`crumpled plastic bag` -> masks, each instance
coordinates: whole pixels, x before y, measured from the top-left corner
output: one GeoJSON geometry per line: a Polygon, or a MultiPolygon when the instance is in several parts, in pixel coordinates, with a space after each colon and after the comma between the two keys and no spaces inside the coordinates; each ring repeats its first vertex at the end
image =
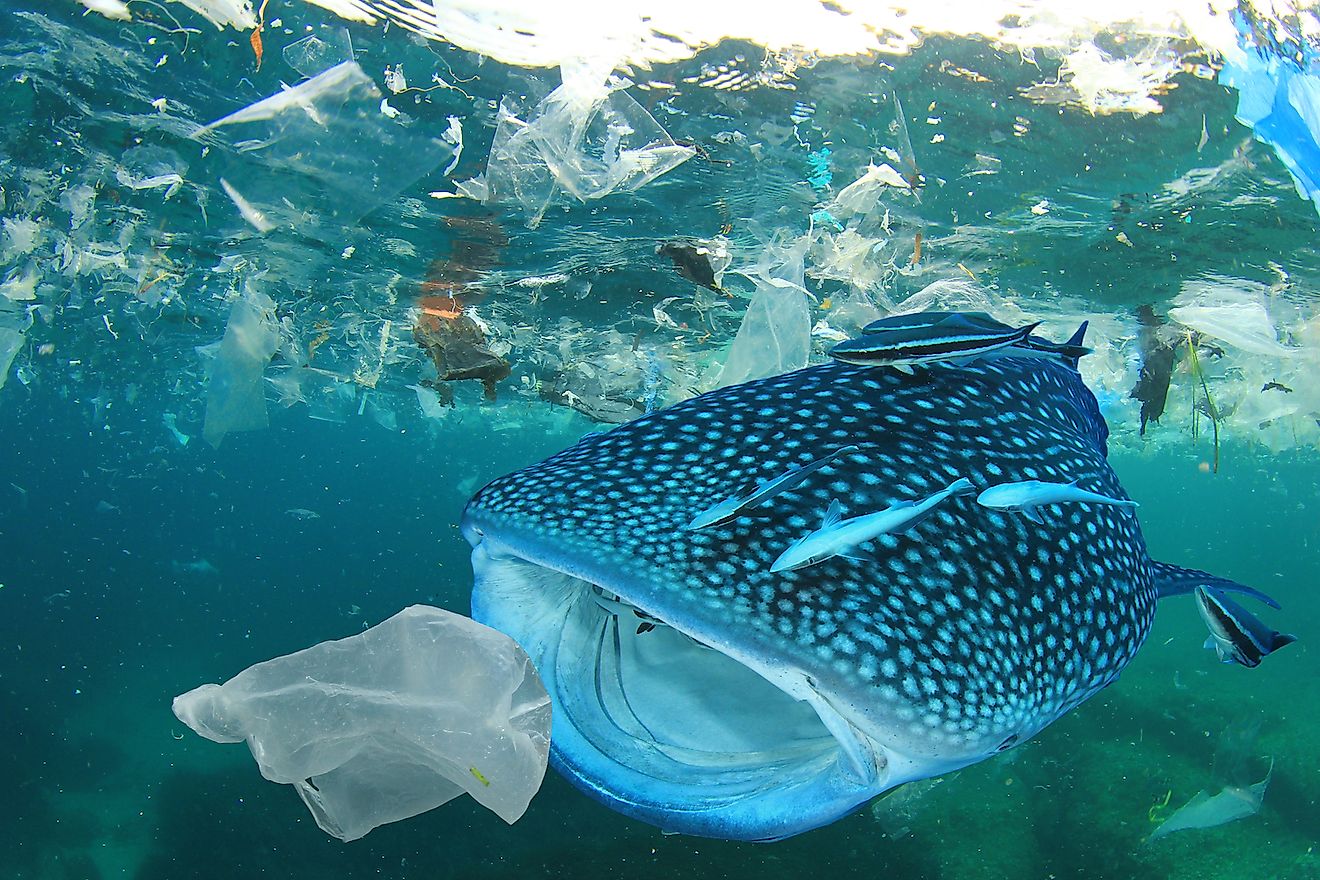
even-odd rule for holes
{"type": "Polygon", "coordinates": [[[460,190],[491,203],[517,203],[528,213],[528,226],[535,229],[548,206],[561,191],[580,201],[598,199],[617,191],[635,191],[695,155],[694,149],[677,144],[650,114],[623,90],[632,83],[616,78],[605,79],[597,65],[563,65],[562,84],[529,110],[510,95],[502,99],[484,180],[471,183],[460,190]]]}
{"type": "Polygon", "coordinates": [[[174,699],[174,714],[201,736],[223,744],[247,741],[265,779],[294,786],[323,831],[346,842],[360,838],[376,827],[426,812],[465,792],[511,824],[521,816],[543,780],[549,748],[551,711],[548,695],[526,653],[510,638],[463,616],[417,604],[359,634],[254,665],[222,685],[206,684],[174,699]]]}

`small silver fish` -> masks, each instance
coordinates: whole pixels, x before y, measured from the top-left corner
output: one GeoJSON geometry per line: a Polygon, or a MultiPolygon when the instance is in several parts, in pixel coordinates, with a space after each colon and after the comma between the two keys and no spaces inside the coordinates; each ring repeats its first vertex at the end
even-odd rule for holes
{"type": "Polygon", "coordinates": [[[1238,663],[1249,668],[1257,667],[1264,657],[1297,640],[1295,636],[1275,631],[1241,606],[1231,600],[1220,591],[1210,587],[1199,586],[1194,593],[1198,609],[1210,632],[1205,643],[1205,648],[1214,650],[1223,663],[1238,663]]]}
{"type": "Polygon", "coordinates": [[[933,324],[921,324],[869,334],[836,345],[830,352],[836,361],[863,366],[891,366],[910,373],[915,366],[947,361],[963,363],[1022,342],[1028,338],[1039,322],[1015,329],[986,326],[955,315],[933,324]]]}
{"type": "Polygon", "coordinates": [[[968,494],[975,489],[967,478],[960,478],[945,488],[918,502],[900,501],[881,511],[848,519],[842,519],[842,508],[837,499],[832,501],[824,518],[821,528],[799,539],[780,555],[771,566],[770,571],[775,572],[798,569],[837,556],[858,559],[856,547],[886,533],[902,532],[913,527],[926,518],[937,505],[952,495],[968,494]]]}
{"type": "Polygon", "coordinates": [[[976,501],[983,506],[991,508],[1017,511],[1036,523],[1042,523],[1041,515],[1034,509],[1038,506],[1074,502],[1102,504],[1136,509],[1139,504],[1130,500],[1118,499],[1081,489],[1077,479],[1066,484],[1033,480],[1025,480],[999,484],[982,491],[976,501]]]}
{"type": "Polygon", "coordinates": [[[701,512],[686,525],[686,530],[696,530],[725,524],[781,493],[798,485],[809,476],[841,456],[857,451],[858,447],[850,445],[841,448],[826,456],[799,467],[794,468],[779,476],[759,484],[749,493],[727,498],[701,512]]]}

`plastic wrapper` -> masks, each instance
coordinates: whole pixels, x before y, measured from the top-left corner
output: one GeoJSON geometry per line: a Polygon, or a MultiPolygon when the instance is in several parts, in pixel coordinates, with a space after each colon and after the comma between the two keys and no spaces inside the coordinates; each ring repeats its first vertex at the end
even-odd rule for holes
{"type": "MultiPolygon", "coordinates": [[[[436,368],[439,383],[473,379],[481,382],[487,399],[494,400],[498,383],[511,374],[511,364],[488,348],[485,332],[473,317],[465,312],[456,304],[449,309],[445,309],[446,301],[454,303],[454,297],[423,297],[417,320],[413,326],[414,338],[431,358],[436,368]]],[[[448,396],[448,391],[441,391],[442,397],[448,396]]]]}
{"type": "Polygon", "coordinates": [[[677,239],[665,242],[658,246],[656,253],[673,261],[675,268],[681,276],[694,283],[712,290],[721,291],[724,275],[733,261],[728,240],[721,235],[711,239],[677,239]]]}
{"type": "Polygon", "coordinates": [[[219,743],[247,742],[265,779],[293,786],[323,831],[344,841],[359,839],[376,827],[432,810],[465,792],[511,824],[522,815],[543,780],[549,749],[551,710],[548,694],[524,651],[509,637],[462,616],[417,604],[359,634],[254,665],[222,685],[206,684],[174,699],[174,714],[198,734],[219,743]]]}
{"type": "Polygon", "coordinates": [[[303,234],[328,236],[357,220],[454,155],[454,145],[426,135],[380,113],[381,92],[355,61],[345,61],[294,87],[278,93],[201,128],[197,137],[222,136],[232,144],[233,152],[222,174],[227,192],[245,218],[262,232],[278,227],[295,227],[303,234]]]}
{"type": "Polygon", "coordinates": [[[1212,796],[1204,790],[1198,792],[1194,797],[1154,830],[1148,840],[1153,841],[1172,833],[1185,830],[1211,828],[1254,815],[1260,810],[1264,796],[1272,775],[1272,771],[1260,782],[1247,786],[1227,786],[1212,796]]]}
{"type": "Polygon", "coordinates": [[[126,151],[116,172],[116,180],[121,185],[138,191],[161,189],[163,198],[167,200],[174,196],[183,183],[188,166],[171,150],[154,146],[137,146],[126,151]]]}
{"type": "Polygon", "coordinates": [[[214,348],[207,372],[208,382],[203,437],[213,446],[218,447],[227,433],[262,429],[268,425],[268,420],[262,376],[278,346],[279,332],[274,316],[275,304],[266,294],[250,291],[232,306],[224,337],[214,348]]]}

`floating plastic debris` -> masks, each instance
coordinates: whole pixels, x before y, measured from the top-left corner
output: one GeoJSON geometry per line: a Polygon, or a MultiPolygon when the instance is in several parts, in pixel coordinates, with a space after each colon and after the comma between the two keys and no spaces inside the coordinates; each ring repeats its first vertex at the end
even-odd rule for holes
{"type": "Polygon", "coordinates": [[[1297,350],[1280,344],[1273,324],[1266,309],[1263,298],[1266,290],[1263,285],[1254,285],[1240,280],[1211,279],[1202,281],[1184,282],[1176,307],[1169,310],[1169,317],[1187,326],[1248,352],[1287,358],[1297,355],[1297,350]]]}
{"type": "MultiPolygon", "coordinates": [[[[420,313],[413,327],[414,337],[430,356],[437,370],[437,382],[447,382],[475,379],[481,382],[487,399],[495,400],[497,383],[508,377],[511,371],[510,363],[488,349],[486,335],[473,317],[465,312],[452,296],[423,297],[420,306],[420,313]]],[[[441,399],[452,399],[452,391],[441,389],[441,399]]]]}
{"type": "Polygon", "coordinates": [[[24,334],[11,328],[0,327],[0,389],[3,388],[8,377],[10,368],[14,359],[24,342],[24,334]]]}
{"type": "MultiPolygon", "coordinates": [[[[617,191],[635,191],[695,155],[693,148],[677,144],[642,106],[626,93],[627,80],[607,79],[597,65],[565,65],[561,72],[562,84],[529,110],[509,95],[500,104],[498,121],[485,174],[483,199],[488,202],[518,204],[526,211],[528,226],[534,229],[555,197],[561,192],[580,201],[599,199],[617,191]]],[[[482,192],[477,184],[472,192],[482,192]]]]}
{"type": "Polygon", "coordinates": [[[228,26],[238,30],[254,29],[258,24],[251,0],[174,0],[202,15],[219,29],[228,26]]]}
{"type": "Polygon", "coordinates": [[[1259,140],[1270,145],[1291,174],[1299,196],[1313,202],[1320,212],[1320,117],[1315,110],[1320,104],[1320,76],[1311,68],[1299,68],[1295,60],[1247,44],[1243,45],[1227,53],[1224,65],[1219,74],[1219,82],[1239,90],[1236,119],[1251,129],[1259,140]]]}
{"type": "Polygon", "coordinates": [[[742,273],[756,282],[756,289],[726,358],[717,383],[720,387],[782,373],[805,366],[811,351],[811,320],[804,274],[804,257],[811,240],[807,236],[791,239],[780,233],[764,248],[755,267],[742,273]]]}
{"type": "Polygon", "coordinates": [[[348,31],[344,28],[322,28],[321,30],[286,46],[282,53],[285,62],[296,71],[306,77],[313,77],[340,64],[354,60],[352,42],[348,31]]]}
{"type": "Polygon", "coordinates": [[[265,293],[251,291],[234,302],[224,336],[220,342],[208,348],[211,359],[207,371],[207,395],[203,436],[209,444],[217,448],[228,433],[263,429],[268,422],[262,374],[278,348],[279,336],[274,314],[275,304],[265,293]]]}
{"type": "Polygon", "coordinates": [[[1178,831],[1215,827],[1254,815],[1260,811],[1265,793],[1272,777],[1273,763],[1262,781],[1248,786],[1228,785],[1212,796],[1205,790],[1200,791],[1153,831],[1147,840],[1148,843],[1178,831]]]}
{"type": "Polygon", "coordinates": [[[131,10],[122,0],[78,0],[79,3],[91,11],[96,12],[112,20],[127,21],[132,20],[131,10]]]}
{"type": "Polygon", "coordinates": [[[293,786],[325,833],[345,841],[360,839],[376,827],[432,810],[465,792],[511,824],[521,817],[541,784],[547,764],[551,714],[549,696],[524,651],[510,638],[467,618],[437,608],[414,605],[356,636],[329,642],[254,665],[222,685],[208,684],[174,698],[174,714],[202,737],[221,743],[247,742],[265,779],[293,786]]]}
{"type": "Polygon", "coordinates": [[[727,238],[720,236],[713,239],[678,239],[662,243],[657,249],[657,254],[670,258],[681,276],[694,283],[715,291],[720,292],[724,274],[733,261],[727,238]]]}
{"type": "Polygon", "coordinates": [[[244,217],[261,231],[264,226],[294,228],[304,235],[338,238],[343,226],[350,225],[452,156],[456,146],[385,117],[379,110],[383,95],[355,61],[345,61],[306,81],[220,119],[199,130],[195,136],[203,139],[222,135],[232,140],[232,153],[222,173],[226,194],[241,193],[242,203],[234,199],[244,217]]]}
{"type": "Polygon", "coordinates": [[[888,163],[882,163],[878,166],[870,164],[859,178],[839,192],[833,201],[829,203],[828,210],[837,218],[846,218],[855,215],[867,215],[874,211],[887,189],[911,190],[911,183],[888,163]]]}

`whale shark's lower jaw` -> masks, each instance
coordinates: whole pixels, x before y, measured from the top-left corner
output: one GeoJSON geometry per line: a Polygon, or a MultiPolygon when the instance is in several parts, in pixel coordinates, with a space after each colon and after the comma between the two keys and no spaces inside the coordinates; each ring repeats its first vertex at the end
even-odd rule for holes
{"type": "Polygon", "coordinates": [[[474,547],[473,618],[512,636],[526,649],[551,696],[554,710],[551,761],[577,787],[612,808],[670,832],[738,840],[767,841],[791,836],[835,821],[883,791],[910,778],[906,767],[831,708],[829,700],[813,692],[809,676],[738,659],[684,634],[681,621],[665,621],[643,613],[619,597],[618,583],[598,583],[564,572],[574,565],[555,563],[468,524],[464,530],[474,547]]]}

